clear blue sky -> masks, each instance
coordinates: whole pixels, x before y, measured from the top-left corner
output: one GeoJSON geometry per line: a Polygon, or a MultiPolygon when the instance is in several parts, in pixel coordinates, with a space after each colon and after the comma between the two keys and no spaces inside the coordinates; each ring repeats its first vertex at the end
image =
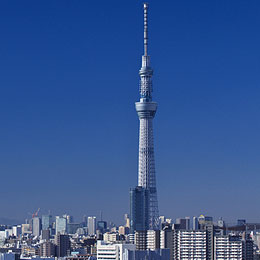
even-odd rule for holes
{"type": "MultiPolygon", "coordinates": [[[[17,1],[1,1],[0,6],[0,129],[1,217],[21,218],[40,207],[45,214],[49,209],[55,214],[66,212],[79,218],[82,214],[95,215],[102,209],[104,218],[118,222],[123,221],[123,213],[128,212],[129,188],[137,184],[138,121],[134,106],[139,97],[138,88],[138,71],[141,64],[143,28],[142,1],[97,1],[69,0],[17,1]]],[[[229,221],[243,217],[253,221],[259,220],[260,210],[258,206],[260,175],[260,27],[260,2],[256,0],[189,0],[159,1],[151,0],[149,14],[149,49],[154,70],[154,99],[159,105],[154,124],[156,167],[160,213],[173,218],[204,213],[218,217],[222,216],[229,221]]]]}

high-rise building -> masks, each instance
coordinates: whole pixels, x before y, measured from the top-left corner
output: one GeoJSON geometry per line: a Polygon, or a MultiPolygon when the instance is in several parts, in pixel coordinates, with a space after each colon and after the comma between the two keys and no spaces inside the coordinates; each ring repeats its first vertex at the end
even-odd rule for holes
{"type": "Polygon", "coordinates": [[[140,121],[139,136],[139,152],[138,175],[138,186],[142,187],[148,190],[150,194],[149,199],[149,229],[155,230],[159,228],[159,216],[157,196],[156,181],[155,171],[154,154],[153,131],[153,119],[155,115],[157,108],[157,103],[152,101],[152,79],[153,71],[150,65],[150,57],[148,53],[148,5],[146,2],[144,5],[144,54],[142,57],[142,66],[139,71],[140,79],[140,101],[135,103],[136,110],[140,121]]]}
{"type": "Polygon", "coordinates": [[[41,232],[41,219],[38,217],[34,217],[32,220],[32,231],[34,236],[40,236],[41,232]]]}
{"type": "Polygon", "coordinates": [[[47,230],[47,229],[51,228],[52,220],[52,219],[51,215],[42,215],[42,228],[43,230],[47,230]]]}
{"type": "Polygon", "coordinates": [[[134,238],[134,244],[136,245],[136,249],[139,250],[146,250],[147,248],[147,231],[135,231],[134,238]]]}
{"type": "Polygon", "coordinates": [[[97,224],[97,231],[98,229],[101,234],[102,234],[106,232],[107,230],[107,222],[105,221],[98,221],[97,224]]]}
{"type": "Polygon", "coordinates": [[[12,227],[12,231],[13,235],[17,237],[17,238],[20,237],[21,233],[22,235],[22,226],[20,225],[16,225],[18,226],[14,226],[12,227]]]}
{"type": "Polygon", "coordinates": [[[70,246],[70,239],[68,235],[64,235],[59,233],[55,237],[55,244],[57,245],[56,249],[56,253],[57,257],[63,257],[68,255],[69,254],[70,246]]]}
{"type": "Polygon", "coordinates": [[[56,223],[55,227],[56,231],[56,236],[59,232],[61,234],[65,234],[67,230],[67,219],[59,216],[56,216],[56,223]]]}
{"type": "Polygon", "coordinates": [[[48,241],[47,242],[41,243],[40,246],[40,256],[43,257],[51,257],[55,256],[55,245],[52,243],[48,241]]]}
{"type": "Polygon", "coordinates": [[[167,226],[162,230],[160,232],[160,248],[162,249],[166,249],[167,247],[170,251],[170,259],[173,259],[173,255],[174,245],[173,241],[174,235],[173,237],[174,232],[171,227],[167,226]]]}
{"type": "Polygon", "coordinates": [[[150,194],[148,189],[138,186],[136,188],[132,189],[130,189],[130,231],[133,235],[134,231],[144,231],[149,229],[149,194],[150,194]]]}
{"type": "Polygon", "coordinates": [[[32,232],[30,229],[30,224],[22,224],[22,234],[31,234],[32,232]]]}
{"type": "Polygon", "coordinates": [[[173,232],[174,237],[173,240],[173,255],[174,253],[173,259],[178,260],[207,260],[206,249],[207,245],[206,244],[206,231],[195,231],[177,230],[173,232]]]}
{"type": "Polygon", "coordinates": [[[67,223],[67,233],[70,234],[75,234],[80,227],[81,229],[82,225],[79,223],[67,223]]]}
{"type": "Polygon", "coordinates": [[[160,230],[148,230],[146,236],[146,249],[150,250],[154,250],[153,251],[160,248],[160,230]]]}
{"type": "Polygon", "coordinates": [[[128,214],[125,214],[124,217],[126,222],[125,227],[130,228],[130,219],[128,214]]]}
{"type": "Polygon", "coordinates": [[[192,225],[193,223],[192,228],[194,230],[198,230],[199,226],[198,222],[198,218],[194,216],[193,218],[193,222],[192,225]]]}
{"type": "Polygon", "coordinates": [[[88,235],[92,236],[95,235],[96,235],[96,217],[94,216],[90,217],[88,217],[88,235]]]}
{"type": "Polygon", "coordinates": [[[243,244],[239,236],[231,236],[227,235],[225,236],[216,236],[214,240],[215,240],[215,247],[214,251],[215,255],[214,259],[217,260],[227,260],[231,259],[236,260],[242,260],[243,258],[243,244]]]}
{"type": "Polygon", "coordinates": [[[73,223],[73,216],[66,214],[64,214],[63,217],[64,218],[67,220],[67,225],[69,223],[73,223]]]}
{"type": "Polygon", "coordinates": [[[41,236],[42,240],[49,240],[50,238],[50,230],[48,229],[44,229],[46,230],[42,230],[41,236]]]}

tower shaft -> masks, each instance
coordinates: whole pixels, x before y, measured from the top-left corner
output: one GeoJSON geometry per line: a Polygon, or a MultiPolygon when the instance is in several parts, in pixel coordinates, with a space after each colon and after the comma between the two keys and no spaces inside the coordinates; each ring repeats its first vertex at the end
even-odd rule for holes
{"type": "Polygon", "coordinates": [[[155,170],[154,153],[153,130],[153,119],[155,115],[157,108],[157,103],[152,101],[152,79],[153,71],[150,65],[150,56],[148,56],[148,49],[147,51],[148,43],[148,6],[145,2],[144,7],[144,54],[142,57],[142,66],[139,72],[140,78],[140,101],[135,104],[137,113],[140,121],[139,138],[139,151],[138,174],[138,185],[148,190],[149,192],[149,228],[155,230],[159,228],[159,216],[157,196],[155,170]]]}

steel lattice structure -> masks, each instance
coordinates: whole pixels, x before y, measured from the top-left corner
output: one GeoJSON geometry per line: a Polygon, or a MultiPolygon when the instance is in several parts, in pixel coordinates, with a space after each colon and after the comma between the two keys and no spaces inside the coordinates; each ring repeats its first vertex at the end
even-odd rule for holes
{"type": "Polygon", "coordinates": [[[150,203],[149,208],[149,228],[155,230],[159,229],[159,216],[157,195],[155,170],[154,155],[153,130],[153,119],[155,115],[157,108],[157,103],[152,101],[152,79],[153,71],[150,65],[150,57],[147,52],[148,48],[148,5],[146,2],[144,5],[144,54],[142,57],[142,66],[139,72],[140,78],[140,101],[135,103],[137,113],[140,121],[139,140],[139,153],[138,176],[138,186],[141,186],[149,190],[150,203]]]}

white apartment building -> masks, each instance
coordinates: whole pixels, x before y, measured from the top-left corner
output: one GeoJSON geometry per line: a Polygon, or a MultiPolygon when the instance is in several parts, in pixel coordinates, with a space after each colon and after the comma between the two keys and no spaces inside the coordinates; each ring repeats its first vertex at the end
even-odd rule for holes
{"type": "Polygon", "coordinates": [[[160,248],[160,232],[158,229],[157,231],[153,230],[148,230],[146,236],[146,248],[150,250],[154,250],[153,251],[159,248],[160,248]]]}
{"type": "Polygon", "coordinates": [[[242,260],[243,258],[243,242],[238,237],[234,236],[230,236],[226,235],[227,236],[216,236],[214,241],[215,243],[215,260],[242,260]]]}
{"type": "Polygon", "coordinates": [[[176,260],[206,260],[206,231],[196,231],[192,230],[188,231],[184,230],[179,230],[174,232],[174,236],[173,241],[175,246],[174,251],[174,256],[176,260]]]}
{"type": "Polygon", "coordinates": [[[108,243],[104,241],[99,241],[98,239],[97,244],[97,260],[123,260],[123,255],[126,249],[127,250],[135,251],[136,247],[134,244],[116,244],[108,243]]]}

